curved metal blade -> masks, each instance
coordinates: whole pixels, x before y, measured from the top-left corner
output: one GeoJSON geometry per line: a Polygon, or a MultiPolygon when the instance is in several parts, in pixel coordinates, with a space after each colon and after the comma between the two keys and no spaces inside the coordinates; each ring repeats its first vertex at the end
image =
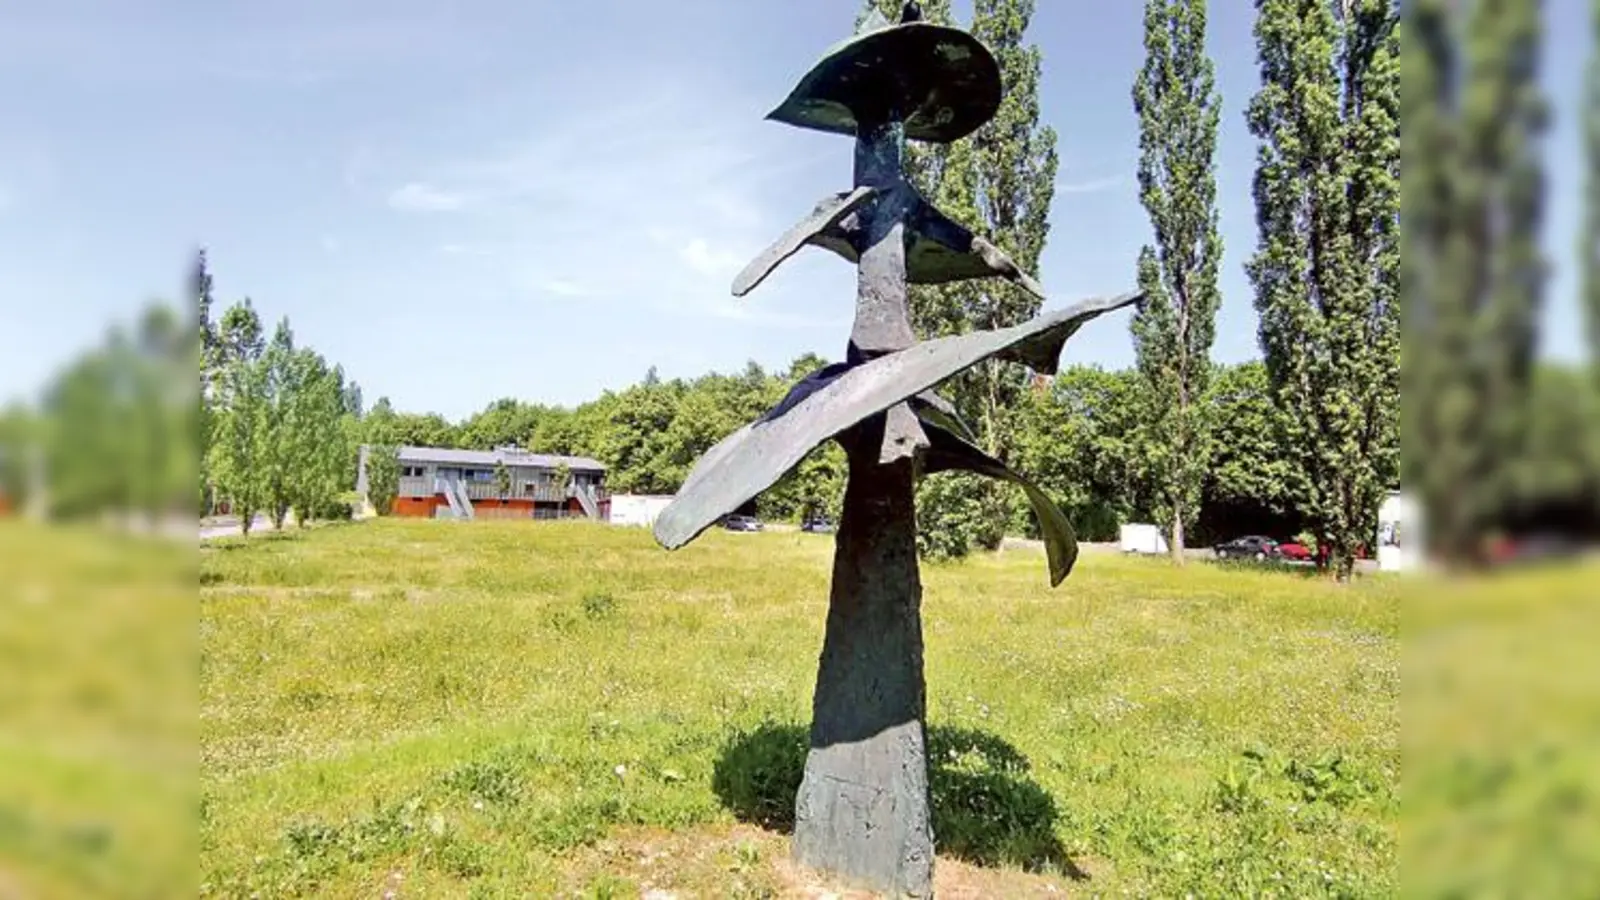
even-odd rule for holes
{"type": "Polygon", "coordinates": [[[812,239],[833,226],[876,194],[876,188],[862,185],[850,192],[838,194],[820,201],[810,215],[792,227],[750,263],[734,278],[732,295],[742,297],[764,280],[778,265],[797,252],[812,239]]]}
{"type": "Polygon", "coordinates": [[[940,421],[946,418],[942,411],[919,405],[918,413],[924,420],[924,430],[930,441],[930,446],[923,454],[923,471],[928,474],[952,470],[969,471],[1015,484],[1023,489],[1038,520],[1045,545],[1052,588],[1058,585],[1072,570],[1078,555],[1075,531],[1063,511],[1034,483],[950,430],[940,421]]]}
{"type": "Polygon", "coordinates": [[[956,258],[945,264],[951,267],[950,276],[939,280],[954,280],[987,274],[1006,278],[1042,300],[1046,299],[1043,287],[1032,277],[1025,272],[999,247],[951,219],[918,194],[913,229],[918,236],[949,250],[956,258]]]}
{"type": "Polygon", "coordinates": [[[1086,322],[1102,314],[1132,304],[1143,295],[1135,292],[1111,298],[1092,299],[1010,328],[976,332],[929,341],[849,367],[831,366],[794,388],[779,406],[756,422],[737,430],[707,452],[698,462],[676,496],[657,519],[652,532],[662,546],[673,550],[688,543],[719,519],[768,488],[803,459],[812,449],[856,424],[926,390],[988,357],[1022,360],[1039,371],[1053,372],[1064,342],[1086,322]],[[1051,348],[1055,355],[1044,364],[1051,348]]]}

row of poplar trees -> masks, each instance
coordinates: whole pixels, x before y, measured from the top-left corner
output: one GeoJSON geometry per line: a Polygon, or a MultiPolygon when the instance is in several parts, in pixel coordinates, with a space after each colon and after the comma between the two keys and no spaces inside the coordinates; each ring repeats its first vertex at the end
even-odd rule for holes
{"type": "MultiPolygon", "coordinates": [[[[1536,362],[1548,267],[1540,248],[1547,188],[1541,144],[1552,114],[1540,85],[1540,67],[1545,28],[1543,3],[1473,3],[1464,8],[1439,0],[1416,0],[1408,5],[1404,111],[1407,125],[1405,199],[1407,221],[1401,278],[1406,302],[1405,389],[1407,428],[1403,459],[1407,482],[1420,488],[1432,546],[1446,560],[1483,562],[1485,539],[1506,517],[1526,517],[1528,470],[1522,462],[1538,438],[1536,362]]],[[[1592,48],[1584,97],[1584,216],[1577,256],[1593,383],[1567,392],[1587,395],[1589,410],[1600,404],[1600,52],[1592,48]]],[[[1569,480],[1561,489],[1593,509],[1600,485],[1600,424],[1580,435],[1575,421],[1565,437],[1581,442],[1587,475],[1569,480]]],[[[1600,4],[1591,4],[1591,38],[1600,39],[1600,4]]],[[[1542,502],[1535,515],[1548,517],[1554,505],[1542,502]]]]}
{"type": "MultiPolygon", "coordinates": [[[[1400,346],[1399,307],[1399,12],[1391,0],[1257,0],[1255,29],[1260,86],[1243,112],[1258,148],[1253,188],[1258,241],[1245,266],[1254,291],[1259,341],[1284,433],[1277,436],[1297,484],[1294,493],[1339,578],[1349,578],[1359,546],[1373,542],[1381,500],[1398,483],[1400,346]]],[[[1148,0],[1145,7],[1145,60],[1132,94],[1140,125],[1139,188],[1155,237],[1139,257],[1139,284],[1148,297],[1132,325],[1139,369],[1147,382],[1146,451],[1158,485],[1157,512],[1170,527],[1173,556],[1181,562],[1185,528],[1196,517],[1199,494],[1214,448],[1205,397],[1219,300],[1218,274],[1223,248],[1218,229],[1214,159],[1222,108],[1206,46],[1206,0],[1148,0]]]]}
{"type": "MultiPolygon", "coordinates": [[[[1260,320],[1260,343],[1285,432],[1277,438],[1292,460],[1299,504],[1331,552],[1338,575],[1348,577],[1359,544],[1372,542],[1381,497],[1397,482],[1399,379],[1398,246],[1399,93],[1397,12],[1389,0],[1258,0],[1255,30],[1262,85],[1243,112],[1259,145],[1254,194],[1259,232],[1257,247],[1247,263],[1260,320]]],[[[1206,48],[1206,0],[1146,0],[1144,27],[1146,56],[1131,91],[1140,129],[1138,184],[1154,237],[1138,256],[1138,284],[1149,296],[1131,323],[1139,370],[1145,381],[1135,461],[1156,485],[1155,512],[1170,531],[1173,556],[1181,562],[1185,531],[1198,517],[1201,491],[1213,456],[1209,387],[1223,245],[1218,231],[1215,155],[1222,108],[1206,48]]],[[[1025,270],[1036,270],[1048,233],[1057,164],[1055,132],[1039,123],[1040,50],[1025,38],[1036,5],[1030,0],[974,0],[971,31],[996,54],[1005,89],[999,114],[970,138],[953,144],[908,147],[911,180],[944,211],[1004,246],[1025,270]]],[[[1039,301],[1009,284],[988,280],[912,289],[912,322],[923,338],[1012,325],[1038,314],[1039,301]]],[[[1011,493],[990,481],[938,475],[923,482],[918,506],[925,543],[964,533],[980,546],[997,546],[1011,517],[1011,493]]],[[[973,425],[986,451],[1007,460],[1013,453],[1026,374],[992,360],[954,381],[951,398],[973,425]]],[[[924,3],[926,19],[950,22],[949,0],[924,3]]],[[[869,0],[893,20],[895,0],[869,0]]]]}

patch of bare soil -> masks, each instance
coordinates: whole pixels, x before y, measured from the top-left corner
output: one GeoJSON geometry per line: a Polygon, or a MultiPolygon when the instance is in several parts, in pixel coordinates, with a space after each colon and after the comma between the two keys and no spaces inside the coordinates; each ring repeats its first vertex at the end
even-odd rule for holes
{"type": "MultiPolygon", "coordinates": [[[[614,897],[640,897],[646,900],[683,900],[732,897],[795,900],[871,900],[881,895],[836,886],[791,862],[788,836],[746,825],[669,832],[656,829],[628,829],[576,854],[569,863],[565,897],[593,896],[594,889],[604,885],[614,897]]],[[[1037,875],[1015,870],[983,868],[941,856],[935,866],[935,897],[953,900],[1059,898],[1083,895],[1084,886],[1064,877],[1037,875]]]]}

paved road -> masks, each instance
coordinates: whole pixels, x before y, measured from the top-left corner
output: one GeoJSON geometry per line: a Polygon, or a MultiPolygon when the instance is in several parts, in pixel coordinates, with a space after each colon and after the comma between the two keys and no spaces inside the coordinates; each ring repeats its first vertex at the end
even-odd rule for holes
{"type": "MultiPolygon", "coordinates": [[[[235,517],[219,517],[201,522],[199,529],[199,539],[203,541],[221,537],[236,536],[242,533],[239,519],[235,517]]],[[[274,530],[270,517],[258,513],[253,520],[252,532],[265,532],[274,530]]],[[[286,519],[285,524],[286,528],[294,524],[294,517],[292,513],[286,519]]]]}
{"type": "MultiPolygon", "coordinates": [[[[1032,550],[1043,552],[1044,547],[1043,542],[1035,539],[1007,538],[1002,543],[1002,550],[1032,550]]],[[[1081,553],[1116,553],[1121,552],[1119,544],[1114,542],[1080,542],[1079,547],[1081,553]]],[[[1188,548],[1185,552],[1188,559],[1209,560],[1216,558],[1214,552],[1209,548],[1188,548]]],[[[1357,574],[1369,574],[1378,572],[1376,560],[1356,560],[1355,569],[1357,574]]],[[[1309,567],[1315,564],[1308,562],[1300,563],[1296,562],[1278,561],[1278,565],[1309,567]]]]}

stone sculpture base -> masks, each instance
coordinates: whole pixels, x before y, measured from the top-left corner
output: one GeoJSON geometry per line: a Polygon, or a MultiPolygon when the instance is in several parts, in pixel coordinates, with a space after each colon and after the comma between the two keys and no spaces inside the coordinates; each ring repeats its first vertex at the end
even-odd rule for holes
{"type": "Polygon", "coordinates": [[[882,418],[847,443],[849,478],[836,546],[830,605],[814,698],[811,745],[797,799],[793,849],[797,862],[848,885],[897,896],[932,896],[933,851],[925,744],[925,692],[914,498],[914,467],[910,458],[880,465],[882,418]]]}

